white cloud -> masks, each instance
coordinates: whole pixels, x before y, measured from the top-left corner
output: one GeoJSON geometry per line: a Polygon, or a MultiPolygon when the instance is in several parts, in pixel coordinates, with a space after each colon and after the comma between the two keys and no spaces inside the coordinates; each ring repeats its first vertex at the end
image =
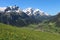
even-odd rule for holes
{"type": "Polygon", "coordinates": [[[0,7],[0,11],[4,11],[6,8],[7,7],[0,7]]]}

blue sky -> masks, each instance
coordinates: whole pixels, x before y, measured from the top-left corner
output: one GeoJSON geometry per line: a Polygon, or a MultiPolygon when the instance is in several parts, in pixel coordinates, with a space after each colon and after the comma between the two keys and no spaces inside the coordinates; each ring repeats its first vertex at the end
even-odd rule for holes
{"type": "Polygon", "coordinates": [[[48,14],[54,15],[59,12],[60,12],[60,0],[0,0],[0,7],[11,6],[16,5],[23,9],[30,7],[34,8],[38,8],[44,11],[45,12],[50,13],[48,14]]]}

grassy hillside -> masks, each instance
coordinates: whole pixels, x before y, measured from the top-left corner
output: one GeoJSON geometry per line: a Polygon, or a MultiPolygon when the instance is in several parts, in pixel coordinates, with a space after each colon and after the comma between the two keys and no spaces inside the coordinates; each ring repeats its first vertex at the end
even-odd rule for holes
{"type": "Polygon", "coordinates": [[[60,40],[60,35],[59,34],[55,34],[44,32],[36,31],[29,29],[22,28],[18,28],[13,26],[13,27],[9,25],[1,24],[0,22],[0,40],[60,40]]]}

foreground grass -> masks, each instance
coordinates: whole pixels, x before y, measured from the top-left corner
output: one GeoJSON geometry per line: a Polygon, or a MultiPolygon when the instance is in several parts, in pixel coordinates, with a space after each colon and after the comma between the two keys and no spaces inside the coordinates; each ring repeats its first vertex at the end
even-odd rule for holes
{"type": "Polygon", "coordinates": [[[60,40],[60,35],[59,34],[55,34],[44,32],[36,31],[28,29],[22,28],[18,28],[13,26],[13,27],[9,25],[1,24],[0,22],[0,40],[60,40]]]}

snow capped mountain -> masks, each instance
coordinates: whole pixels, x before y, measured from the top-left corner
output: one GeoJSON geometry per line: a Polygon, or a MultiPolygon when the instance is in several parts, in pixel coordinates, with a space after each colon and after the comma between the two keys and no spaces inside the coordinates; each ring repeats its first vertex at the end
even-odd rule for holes
{"type": "Polygon", "coordinates": [[[16,6],[10,6],[4,7],[0,7],[0,12],[18,12],[18,14],[21,10],[22,11],[19,7],[15,5],[16,6]]]}
{"type": "Polygon", "coordinates": [[[16,12],[20,13],[19,12],[21,11],[24,12],[29,16],[49,16],[49,14],[39,9],[34,9],[30,7],[22,10],[17,6],[16,5],[14,6],[10,6],[4,7],[0,7],[0,11],[13,12],[11,11],[16,12]]]}
{"type": "Polygon", "coordinates": [[[46,16],[51,16],[47,13],[45,13],[46,16]]]}
{"type": "Polygon", "coordinates": [[[27,8],[22,11],[24,12],[28,15],[30,16],[33,15],[33,8],[27,8]]]}
{"type": "Polygon", "coordinates": [[[42,22],[44,20],[48,19],[50,17],[49,14],[47,14],[47,13],[39,9],[27,8],[22,10],[18,6],[15,5],[15,6],[0,7],[0,15],[2,15],[2,18],[4,20],[4,24],[6,22],[6,23],[9,23],[12,22],[11,24],[13,23],[15,25],[15,23],[14,22],[18,23],[20,25],[22,20],[22,23],[25,23],[26,24],[27,21],[27,24],[30,24],[30,23],[39,23],[39,22],[42,22]],[[6,19],[7,21],[5,21],[6,19]],[[13,20],[15,21],[13,22],[13,20]],[[7,18],[9,18],[7,19],[7,18]],[[8,19],[9,19],[9,20],[8,19]],[[11,20],[11,21],[10,21],[11,20]],[[17,21],[16,20],[17,20],[17,21]],[[8,22],[7,22],[8,21],[8,22]],[[19,23],[20,22],[20,23],[19,23]]]}
{"type": "Polygon", "coordinates": [[[34,15],[38,15],[42,16],[45,15],[44,12],[39,9],[35,9],[33,13],[34,15]]]}
{"type": "Polygon", "coordinates": [[[39,9],[27,8],[22,11],[25,12],[27,15],[32,16],[30,15],[39,16],[37,15],[42,16],[49,16],[49,14],[48,14],[43,11],[39,9]]]}

